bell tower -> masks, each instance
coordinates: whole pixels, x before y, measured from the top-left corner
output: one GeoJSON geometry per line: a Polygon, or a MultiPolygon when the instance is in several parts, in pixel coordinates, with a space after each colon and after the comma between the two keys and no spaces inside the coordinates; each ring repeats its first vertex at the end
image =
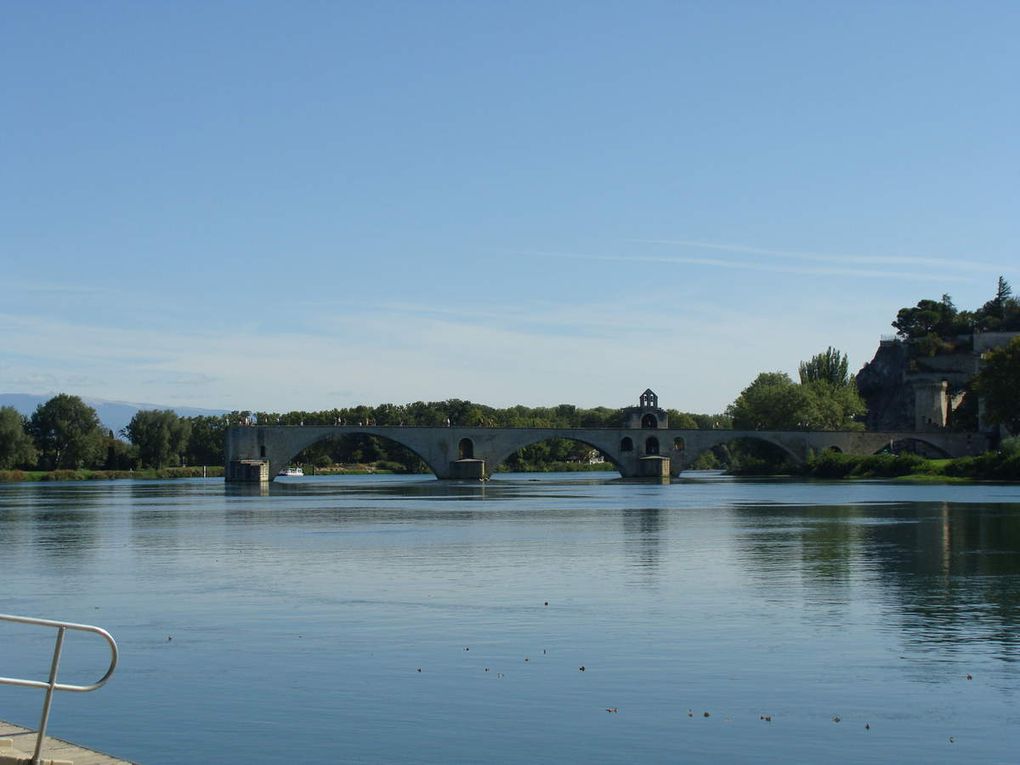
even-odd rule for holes
{"type": "Polygon", "coordinates": [[[625,409],[626,417],[626,427],[637,429],[663,429],[668,428],[668,417],[664,409],[660,408],[658,404],[658,397],[649,387],[639,396],[639,406],[625,409]]]}

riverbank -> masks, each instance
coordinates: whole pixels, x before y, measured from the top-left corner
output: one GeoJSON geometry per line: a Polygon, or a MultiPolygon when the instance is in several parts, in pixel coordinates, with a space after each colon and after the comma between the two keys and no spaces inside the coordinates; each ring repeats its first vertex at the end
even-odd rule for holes
{"type": "Polygon", "coordinates": [[[886,478],[932,482],[1003,481],[1020,481],[1020,452],[1014,451],[988,452],[979,456],[951,459],[926,459],[910,453],[860,456],[829,452],[814,457],[796,473],[807,477],[831,479],[886,478]]]}
{"type": "Polygon", "coordinates": [[[0,482],[63,481],[108,480],[134,479],[139,480],[154,480],[184,478],[221,478],[224,474],[224,468],[219,466],[197,466],[154,469],[124,470],[89,470],[85,469],[73,470],[40,471],[28,470],[0,470],[0,482]]]}

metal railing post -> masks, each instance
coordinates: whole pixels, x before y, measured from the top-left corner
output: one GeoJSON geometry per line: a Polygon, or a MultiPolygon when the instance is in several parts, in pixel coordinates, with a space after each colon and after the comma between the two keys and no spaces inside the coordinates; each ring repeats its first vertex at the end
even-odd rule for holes
{"type": "Polygon", "coordinates": [[[66,627],[60,626],[58,630],[45,697],[40,723],[37,736],[37,740],[32,760],[32,765],[38,765],[48,723],[52,701],[52,697],[55,689],[59,664],[66,627]]]}

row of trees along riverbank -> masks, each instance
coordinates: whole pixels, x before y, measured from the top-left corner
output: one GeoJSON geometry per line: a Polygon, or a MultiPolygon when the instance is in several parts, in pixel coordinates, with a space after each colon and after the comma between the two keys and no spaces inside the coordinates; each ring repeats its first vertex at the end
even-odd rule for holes
{"type": "MultiPolygon", "coordinates": [[[[487,427],[531,427],[544,428],[619,427],[623,422],[623,410],[602,407],[586,409],[574,406],[496,408],[456,399],[439,402],[422,402],[278,413],[243,410],[217,416],[181,417],[169,410],[141,410],[119,435],[103,427],[94,409],[75,396],[62,393],[41,404],[29,418],[8,407],[0,408],[0,472],[10,480],[15,469],[28,478],[41,471],[66,471],[59,476],[67,478],[88,470],[87,477],[119,476],[128,471],[177,469],[176,475],[194,475],[180,468],[222,467],[225,430],[237,424],[331,426],[339,424],[385,426],[443,426],[448,423],[487,427]]],[[[360,466],[362,470],[415,473],[427,470],[415,454],[386,438],[357,434],[328,439],[312,446],[296,456],[294,462],[321,469],[339,465],[360,466]]],[[[508,460],[506,470],[603,469],[591,447],[566,439],[554,439],[524,448],[508,460]]],[[[701,415],[669,410],[672,426],[689,428],[729,428],[730,418],[723,415],[701,415]]]]}
{"type": "MultiPolygon", "coordinates": [[[[23,471],[65,471],[59,476],[110,477],[146,470],[179,472],[158,475],[194,475],[182,468],[222,467],[225,428],[237,424],[332,426],[339,424],[385,426],[442,426],[448,424],[489,427],[577,428],[621,427],[625,410],[600,407],[587,409],[574,406],[496,408],[457,399],[285,413],[237,411],[217,416],[180,417],[170,410],[140,410],[119,435],[103,428],[94,409],[75,396],[60,393],[38,407],[29,418],[8,407],[0,408],[0,479],[34,474],[23,471]]],[[[722,414],[710,415],[667,410],[671,427],[689,429],[798,430],[862,430],[865,410],[845,355],[831,347],[799,364],[799,382],[783,372],[761,372],[722,414]]],[[[1013,327],[1020,318],[1020,302],[1011,296],[1010,286],[1000,279],[996,297],[976,312],[958,312],[947,295],[940,301],[920,301],[915,309],[901,309],[894,324],[906,341],[933,341],[930,336],[935,330],[956,331],[962,326],[1013,327]]],[[[316,469],[348,464],[392,472],[426,472],[425,466],[412,452],[385,438],[357,434],[328,439],[307,448],[293,461],[316,469]]],[[[982,369],[967,392],[984,398],[986,421],[1020,435],[1020,337],[985,355],[982,369]]],[[[692,468],[723,468],[738,473],[797,473],[805,470],[789,462],[782,450],[758,440],[740,439],[697,456],[692,468]]],[[[605,469],[592,448],[570,439],[552,439],[522,449],[497,469],[528,471],[559,469],[605,469]]],[[[808,473],[822,477],[852,477],[858,475],[899,475],[910,465],[920,465],[917,457],[863,459],[840,455],[819,455],[809,466],[808,473]]],[[[952,477],[1020,478],[1009,450],[973,460],[935,463],[935,467],[911,472],[952,477]]]]}

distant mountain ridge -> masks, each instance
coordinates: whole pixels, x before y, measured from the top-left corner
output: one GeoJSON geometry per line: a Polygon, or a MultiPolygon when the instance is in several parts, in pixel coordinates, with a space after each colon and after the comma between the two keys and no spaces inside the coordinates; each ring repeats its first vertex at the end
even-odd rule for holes
{"type": "MultiPolygon", "coordinates": [[[[175,406],[171,405],[112,401],[81,396],[82,400],[95,409],[104,427],[113,431],[115,435],[119,435],[121,430],[126,427],[136,412],[142,410],[172,410],[180,416],[215,416],[227,413],[230,410],[175,406]]],[[[38,406],[52,398],[54,394],[43,395],[14,393],[0,393],[0,407],[9,406],[26,416],[30,416],[38,406]]]]}

